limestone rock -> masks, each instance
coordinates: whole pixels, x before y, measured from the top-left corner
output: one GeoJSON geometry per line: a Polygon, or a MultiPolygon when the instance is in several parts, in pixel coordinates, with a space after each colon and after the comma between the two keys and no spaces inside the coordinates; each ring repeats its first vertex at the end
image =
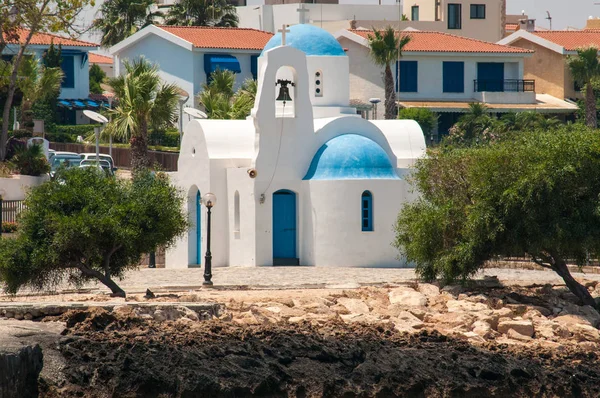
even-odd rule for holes
{"type": "Polygon", "coordinates": [[[472,332],[486,339],[492,336],[493,332],[491,325],[489,323],[482,321],[475,321],[472,325],[472,332]]]}
{"type": "Polygon", "coordinates": [[[232,320],[232,322],[241,325],[245,326],[250,325],[257,325],[262,323],[254,316],[254,315],[251,311],[247,311],[237,314],[232,320]]]}
{"type": "Polygon", "coordinates": [[[346,322],[347,323],[352,323],[356,322],[369,324],[378,323],[380,320],[380,318],[371,314],[362,314],[353,313],[345,315],[340,315],[340,318],[346,322]]]}
{"type": "Polygon", "coordinates": [[[394,322],[395,329],[401,332],[413,332],[419,329],[423,328],[424,324],[422,321],[408,311],[404,311],[398,316],[394,322]]]}
{"type": "Polygon", "coordinates": [[[462,300],[449,300],[446,304],[448,312],[473,312],[489,310],[489,307],[485,304],[468,301],[462,300]]]}
{"type": "Polygon", "coordinates": [[[422,307],[427,305],[427,299],[425,295],[412,289],[408,288],[400,287],[402,288],[397,288],[390,291],[388,296],[391,304],[397,304],[408,307],[422,307]]]}
{"type": "Polygon", "coordinates": [[[532,340],[531,336],[524,335],[518,332],[511,328],[511,329],[508,330],[507,335],[509,338],[521,341],[530,341],[532,340]]]}
{"type": "Polygon", "coordinates": [[[568,327],[572,325],[576,325],[579,324],[592,326],[591,322],[586,319],[585,317],[577,315],[563,315],[555,318],[553,320],[558,323],[564,325],[568,327]]]}
{"type": "Polygon", "coordinates": [[[573,333],[573,337],[579,341],[597,342],[600,341],[600,331],[594,327],[589,325],[581,324],[576,324],[574,325],[570,325],[568,328],[571,333],[573,333]]]}
{"type": "Polygon", "coordinates": [[[419,292],[423,294],[427,297],[430,297],[439,295],[440,291],[439,287],[435,285],[426,283],[419,283],[417,288],[419,292]]]}
{"type": "Polygon", "coordinates": [[[357,314],[367,314],[370,312],[369,308],[365,302],[359,299],[349,298],[340,298],[336,301],[346,308],[350,313],[357,314]]]}
{"type": "Polygon", "coordinates": [[[498,332],[506,334],[511,329],[520,334],[525,336],[532,337],[534,333],[534,328],[533,323],[529,320],[513,320],[509,321],[505,321],[499,322],[498,327],[498,332]]]}
{"type": "Polygon", "coordinates": [[[427,323],[433,324],[432,326],[439,330],[450,329],[458,329],[466,331],[470,331],[471,326],[474,322],[476,320],[475,316],[469,313],[436,313],[432,314],[427,314],[423,320],[427,323]]]}
{"type": "Polygon", "coordinates": [[[512,309],[511,309],[507,307],[504,307],[497,310],[494,310],[494,314],[498,316],[500,318],[510,318],[514,317],[514,313],[513,313],[512,309]]]}

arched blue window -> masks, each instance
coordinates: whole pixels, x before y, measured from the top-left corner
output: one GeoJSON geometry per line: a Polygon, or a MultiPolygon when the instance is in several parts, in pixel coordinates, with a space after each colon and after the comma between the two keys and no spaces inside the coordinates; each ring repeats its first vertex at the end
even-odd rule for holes
{"type": "Polygon", "coordinates": [[[373,211],[372,194],[368,191],[363,191],[361,199],[361,213],[362,231],[373,231],[373,211]]]}

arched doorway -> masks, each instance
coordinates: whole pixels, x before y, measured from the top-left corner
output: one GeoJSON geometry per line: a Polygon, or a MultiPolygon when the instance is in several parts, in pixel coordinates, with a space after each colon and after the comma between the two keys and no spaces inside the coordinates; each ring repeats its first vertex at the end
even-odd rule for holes
{"type": "Polygon", "coordinates": [[[273,265],[298,265],[299,261],[296,248],[297,237],[296,220],[296,194],[289,190],[278,190],[273,195],[273,265]]]}

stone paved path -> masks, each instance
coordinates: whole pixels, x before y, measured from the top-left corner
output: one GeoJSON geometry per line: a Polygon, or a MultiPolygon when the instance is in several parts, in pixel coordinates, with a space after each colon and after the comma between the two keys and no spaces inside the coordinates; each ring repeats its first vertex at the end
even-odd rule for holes
{"type": "MultiPolygon", "coordinates": [[[[364,285],[391,283],[404,283],[415,279],[414,269],[349,268],[305,267],[259,267],[237,268],[213,268],[213,281],[216,288],[230,288],[234,289],[239,287],[276,289],[309,288],[354,288],[364,285]]],[[[186,269],[144,269],[128,272],[119,285],[129,293],[143,292],[148,288],[154,291],[175,290],[193,290],[202,287],[203,270],[198,268],[186,269]]],[[[563,284],[562,279],[553,272],[542,271],[489,268],[479,273],[476,278],[496,275],[503,284],[563,284]]],[[[600,275],[575,273],[576,279],[600,280],[600,275]]],[[[103,285],[92,283],[83,288],[106,290],[103,285]]]]}

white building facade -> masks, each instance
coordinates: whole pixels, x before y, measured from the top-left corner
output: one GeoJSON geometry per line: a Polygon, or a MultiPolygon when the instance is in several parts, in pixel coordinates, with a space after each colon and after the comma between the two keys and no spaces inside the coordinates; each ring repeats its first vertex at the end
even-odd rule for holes
{"type": "Polygon", "coordinates": [[[393,225],[402,204],[413,198],[404,177],[409,167],[424,154],[425,144],[421,129],[415,121],[368,121],[357,116],[355,109],[349,106],[349,61],[341,46],[329,33],[310,25],[291,26],[284,46],[280,33],[268,42],[258,61],[258,94],[251,115],[245,120],[193,120],[185,128],[175,181],[188,195],[186,208],[193,228],[166,253],[167,268],[203,265],[206,246],[206,209],[198,200],[209,191],[217,196],[217,203],[212,209],[211,249],[214,266],[313,265],[318,266],[366,266],[389,267],[405,265],[391,244],[394,239],[393,225]],[[285,98],[281,80],[288,80],[289,98],[284,102],[276,99],[285,98]]]}

